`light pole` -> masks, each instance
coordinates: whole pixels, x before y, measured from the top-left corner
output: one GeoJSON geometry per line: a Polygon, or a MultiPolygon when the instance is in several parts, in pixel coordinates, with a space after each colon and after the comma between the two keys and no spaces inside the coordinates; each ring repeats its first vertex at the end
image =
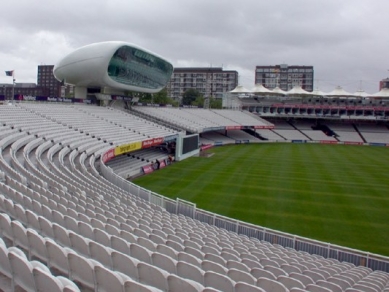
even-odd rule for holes
{"type": "Polygon", "coordinates": [[[16,79],[13,77],[12,76],[13,80],[12,93],[11,100],[15,99],[14,98],[15,83],[16,79]]]}

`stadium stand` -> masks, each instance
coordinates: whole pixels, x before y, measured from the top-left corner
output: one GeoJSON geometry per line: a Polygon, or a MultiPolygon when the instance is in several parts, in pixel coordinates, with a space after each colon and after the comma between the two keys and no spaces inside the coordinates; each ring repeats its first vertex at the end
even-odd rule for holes
{"type": "Polygon", "coordinates": [[[355,126],[357,127],[357,128],[362,137],[368,142],[377,143],[389,143],[389,130],[386,126],[382,125],[360,124],[355,126]]]}
{"type": "Polygon", "coordinates": [[[309,140],[309,138],[300,131],[295,128],[290,124],[286,121],[282,120],[275,120],[274,122],[275,128],[273,131],[277,134],[282,137],[286,140],[309,140]]]}
{"type": "Polygon", "coordinates": [[[317,141],[337,141],[337,139],[332,136],[330,136],[325,133],[320,129],[315,128],[315,124],[314,126],[311,121],[301,120],[296,120],[298,121],[293,121],[293,127],[300,131],[303,134],[310,140],[317,141]]]}
{"type": "Polygon", "coordinates": [[[201,134],[201,138],[208,140],[213,142],[213,144],[217,143],[228,144],[233,144],[235,143],[235,139],[225,135],[224,132],[216,131],[212,131],[210,132],[206,132],[201,134]]]}
{"type": "Polygon", "coordinates": [[[240,130],[229,130],[227,134],[227,136],[237,141],[248,141],[252,143],[260,142],[261,140],[257,138],[250,134],[240,130]]]}
{"type": "Polygon", "coordinates": [[[329,123],[328,125],[336,134],[338,140],[340,141],[347,142],[351,142],[362,143],[364,142],[362,138],[359,134],[355,129],[352,124],[329,123]]]}
{"type": "Polygon", "coordinates": [[[285,139],[286,138],[282,137],[272,130],[266,129],[257,129],[256,132],[262,137],[267,140],[280,141],[285,141],[285,139]]]}
{"type": "Polygon", "coordinates": [[[213,128],[243,126],[272,127],[272,124],[264,120],[258,116],[250,113],[248,111],[226,110],[215,110],[184,108],[145,107],[139,106],[137,107],[133,107],[133,111],[145,114],[146,116],[160,119],[166,122],[170,122],[171,124],[184,129],[187,131],[195,133],[200,133],[213,128]]]}
{"type": "Polygon", "coordinates": [[[107,166],[111,168],[115,173],[124,178],[130,178],[138,175],[143,174],[142,167],[154,162],[164,160],[168,158],[168,153],[158,148],[150,148],[148,149],[140,150],[132,152],[126,155],[122,155],[115,157],[109,161],[108,160],[107,166]]]}
{"type": "MultiPolygon", "coordinates": [[[[378,268],[374,270],[365,266],[305,252],[258,238],[259,232],[254,230],[251,237],[233,231],[228,224],[236,228],[236,223],[227,218],[220,227],[177,212],[178,204],[171,213],[167,201],[161,206],[147,193],[149,200],[144,199],[140,192],[130,192],[106,179],[100,172],[105,169],[100,157],[115,145],[158,137],[168,136],[177,133],[170,129],[118,110],[81,105],[41,104],[20,103],[0,106],[0,159],[2,175],[0,181],[0,281],[3,291],[106,291],[236,291],[389,291],[389,274],[379,269],[389,270],[389,265],[382,261],[378,263],[378,268]]],[[[327,244],[323,249],[329,252],[330,248],[327,244]]],[[[362,263],[363,259],[359,255],[355,257],[362,263]]],[[[301,249],[309,243],[301,242],[301,249]]],[[[337,250],[335,255],[342,254],[342,250],[337,250]]],[[[277,236],[269,233],[273,239],[277,236]]],[[[213,214],[213,221],[218,218],[213,214]]]]}

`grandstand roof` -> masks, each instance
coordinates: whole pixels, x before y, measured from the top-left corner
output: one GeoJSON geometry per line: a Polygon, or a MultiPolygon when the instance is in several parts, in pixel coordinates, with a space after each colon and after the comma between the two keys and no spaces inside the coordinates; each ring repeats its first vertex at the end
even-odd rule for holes
{"type": "Polygon", "coordinates": [[[229,92],[232,93],[249,93],[252,92],[241,85],[239,85],[234,89],[229,92]]]}
{"type": "Polygon", "coordinates": [[[367,97],[372,95],[370,94],[369,94],[363,90],[358,90],[352,94],[357,97],[367,97]]]}
{"type": "Polygon", "coordinates": [[[305,90],[301,87],[302,86],[297,85],[295,86],[290,90],[286,92],[288,93],[286,94],[291,95],[312,95],[312,93],[305,90]]]}
{"type": "Polygon", "coordinates": [[[280,88],[281,87],[276,86],[278,87],[275,87],[272,91],[272,93],[275,93],[283,95],[287,95],[288,93],[280,88]]]}
{"type": "Polygon", "coordinates": [[[326,94],[328,96],[353,96],[353,94],[344,90],[341,86],[337,86],[334,90],[326,94]]]}
{"type": "Polygon", "coordinates": [[[318,89],[316,89],[312,91],[312,95],[323,96],[324,96],[328,93],[326,93],[318,89]]]}
{"type": "Polygon", "coordinates": [[[261,84],[255,84],[255,85],[251,90],[251,92],[256,93],[272,93],[272,91],[268,89],[261,84]]]}
{"type": "Polygon", "coordinates": [[[380,91],[374,94],[373,94],[369,96],[376,97],[389,97],[389,88],[382,88],[380,91]]]}

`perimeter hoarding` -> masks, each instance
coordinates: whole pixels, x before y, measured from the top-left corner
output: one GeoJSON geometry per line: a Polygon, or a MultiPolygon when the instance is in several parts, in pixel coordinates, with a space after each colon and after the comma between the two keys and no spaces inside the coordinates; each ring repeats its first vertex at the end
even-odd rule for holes
{"type": "Polygon", "coordinates": [[[159,137],[157,138],[149,139],[147,140],[134,142],[126,144],[121,145],[109,150],[102,155],[102,159],[103,163],[105,163],[117,156],[126,153],[131,152],[136,150],[149,148],[153,146],[156,146],[164,142],[164,138],[163,137],[159,137]]]}
{"type": "Polygon", "coordinates": [[[121,145],[115,148],[114,152],[115,156],[121,155],[121,154],[137,150],[142,149],[142,142],[134,142],[122,145],[121,145]]]}
{"type": "Polygon", "coordinates": [[[238,125],[240,126],[226,126],[225,129],[228,130],[238,130],[242,129],[242,126],[238,125]]]}
{"type": "Polygon", "coordinates": [[[109,161],[110,160],[115,157],[115,149],[111,149],[109,150],[103,154],[102,159],[103,163],[105,163],[109,161]]]}
{"type": "Polygon", "coordinates": [[[143,148],[141,149],[147,148],[158,145],[164,142],[164,138],[160,137],[161,138],[155,138],[143,141],[142,142],[141,148],[143,148]]]}

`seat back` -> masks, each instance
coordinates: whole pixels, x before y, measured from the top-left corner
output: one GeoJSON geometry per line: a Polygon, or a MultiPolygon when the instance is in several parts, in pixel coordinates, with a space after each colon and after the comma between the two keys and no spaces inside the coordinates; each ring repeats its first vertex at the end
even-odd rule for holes
{"type": "Polygon", "coordinates": [[[235,284],[235,292],[266,292],[265,290],[259,287],[242,282],[239,282],[235,284]]]}
{"type": "Polygon", "coordinates": [[[48,262],[48,256],[45,243],[45,239],[38,234],[35,230],[28,228],[27,227],[26,234],[29,245],[30,255],[30,259],[37,259],[43,262],[48,262]]]}
{"type": "Polygon", "coordinates": [[[142,262],[144,262],[150,264],[152,263],[151,258],[151,252],[142,246],[139,246],[141,245],[135,243],[131,243],[130,246],[130,255],[135,258],[142,262]]]}
{"type": "Polygon", "coordinates": [[[124,282],[123,278],[113,271],[101,266],[95,266],[94,271],[95,271],[96,283],[96,291],[106,292],[117,291],[119,292],[124,291],[124,282]]]}
{"type": "Polygon", "coordinates": [[[26,228],[18,221],[15,221],[15,220],[11,222],[11,226],[14,237],[14,245],[17,246],[27,252],[29,252],[29,245],[26,232],[26,228]]]}
{"type": "Polygon", "coordinates": [[[288,276],[284,276],[282,275],[277,278],[277,281],[283,284],[287,288],[290,290],[292,288],[296,288],[305,289],[305,288],[304,284],[300,281],[296,279],[292,278],[288,276]]]}
{"type": "Polygon", "coordinates": [[[13,286],[16,287],[18,286],[29,292],[34,292],[36,291],[34,278],[32,272],[33,269],[30,263],[22,251],[18,250],[15,248],[9,248],[8,255],[9,262],[12,270],[12,276],[13,286]]]}
{"type": "Polygon", "coordinates": [[[70,272],[70,279],[81,284],[81,285],[86,287],[92,289],[96,290],[96,282],[94,269],[95,265],[93,261],[86,258],[75,253],[70,252],[68,255],[69,266],[70,272]]]}
{"type": "Polygon", "coordinates": [[[177,275],[183,278],[189,279],[204,285],[204,274],[203,270],[198,267],[188,263],[184,262],[177,262],[176,269],[177,267],[177,275]]]}
{"type": "Polygon", "coordinates": [[[229,277],[236,282],[243,282],[251,285],[255,285],[257,279],[253,277],[250,273],[240,270],[234,268],[230,268],[227,274],[228,276],[229,277]]]}
{"type": "Polygon", "coordinates": [[[177,261],[163,254],[156,252],[155,251],[152,255],[152,264],[168,272],[173,274],[177,274],[177,270],[176,265],[177,265],[177,261]]]}
{"type": "Polygon", "coordinates": [[[62,292],[64,287],[61,281],[51,274],[48,273],[48,272],[38,268],[33,268],[33,273],[35,284],[38,292],[39,291],[62,292]]]}
{"type": "Polygon", "coordinates": [[[203,291],[204,287],[204,286],[198,283],[191,280],[182,278],[176,275],[172,274],[173,275],[169,275],[167,279],[168,279],[169,291],[174,292],[179,292],[183,291],[188,292],[196,292],[203,291]]]}
{"type": "Polygon", "coordinates": [[[104,266],[110,269],[112,269],[111,249],[104,246],[96,242],[90,240],[89,245],[89,249],[91,257],[99,262],[104,266]]]}
{"type": "Polygon", "coordinates": [[[0,230],[3,238],[5,238],[11,241],[13,241],[13,233],[11,225],[11,220],[10,216],[4,213],[0,213],[0,230]]]}
{"type": "Polygon", "coordinates": [[[113,268],[113,270],[118,271],[128,276],[133,279],[133,280],[138,281],[139,278],[137,266],[139,262],[140,261],[127,255],[123,253],[115,251],[112,251],[111,256],[113,268]]]}
{"type": "Polygon", "coordinates": [[[71,231],[69,233],[69,238],[71,243],[71,247],[79,253],[85,256],[90,256],[89,246],[89,242],[90,240],[82,236],[71,231]]]}
{"type": "Polygon", "coordinates": [[[47,252],[48,258],[48,266],[57,270],[62,274],[69,276],[68,252],[68,249],[63,248],[57,244],[57,243],[52,240],[48,239],[46,239],[45,244],[47,252]]]}
{"type": "Polygon", "coordinates": [[[8,250],[3,240],[0,237],[1,242],[0,243],[0,273],[4,275],[9,278],[12,278],[12,271],[11,266],[9,262],[8,255],[8,250]]]}
{"type": "Polygon", "coordinates": [[[234,290],[235,282],[226,276],[212,271],[206,271],[204,275],[204,286],[207,286],[212,287],[219,290],[227,292],[234,292],[234,290]]]}
{"type": "Polygon", "coordinates": [[[137,266],[138,269],[139,281],[141,283],[155,287],[164,291],[168,291],[168,287],[167,276],[169,275],[167,272],[149,264],[143,262],[139,262],[137,266]]]}
{"type": "Polygon", "coordinates": [[[262,288],[266,291],[279,292],[288,292],[289,290],[281,283],[271,279],[265,278],[259,278],[257,281],[257,286],[262,288]]]}

